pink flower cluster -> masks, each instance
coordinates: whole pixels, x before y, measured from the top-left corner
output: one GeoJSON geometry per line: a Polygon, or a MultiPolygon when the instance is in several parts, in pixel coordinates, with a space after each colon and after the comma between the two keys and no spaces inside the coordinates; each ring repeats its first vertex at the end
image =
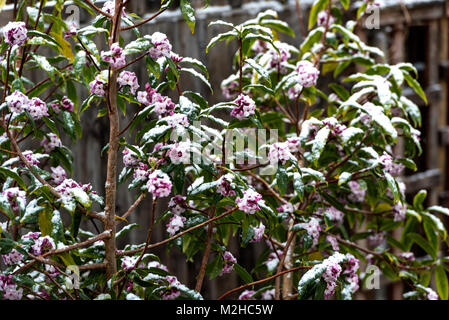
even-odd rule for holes
{"type": "Polygon", "coordinates": [[[236,97],[238,95],[239,91],[239,83],[236,81],[230,81],[230,82],[224,85],[222,85],[222,92],[223,96],[227,99],[232,99],[236,97]]]}
{"type": "Polygon", "coordinates": [[[359,269],[359,265],[360,261],[351,254],[347,252],[346,257],[345,269],[343,273],[345,276],[345,280],[349,285],[353,294],[354,293],[359,289],[359,279],[357,273],[359,269]]]}
{"type": "Polygon", "coordinates": [[[7,104],[11,112],[18,114],[22,113],[24,111],[28,111],[34,120],[38,120],[45,116],[48,116],[48,109],[45,102],[38,98],[34,96],[32,99],[28,99],[28,97],[19,91],[16,91],[9,95],[6,99],[7,104]]]}
{"type": "Polygon", "coordinates": [[[254,290],[246,290],[242,292],[239,297],[238,300],[254,300],[256,299],[252,296],[256,293],[254,290]]]}
{"type": "MultiPolygon", "coordinates": [[[[102,12],[103,11],[113,16],[114,16],[115,12],[115,1],[106,1],[103,6],[102,8],[102,12]]],[[[122,15],[123,17],[126,16],[125,10],[124,6],[122,10],[122,15]]]]}
{"type": "Polygon", "coordinates": [[[298,224],[299,227],[303,228],[312,239],[313,241],[313,246],[317,245],[321,231],[320,220],[314,217],[313,217],[307,222],[298,224]]]}
{"type": "Polygon", "coordinates": [[[298,209],[298,204],[293,205],[293,204],[289,202],[287,203],[286,203],[277,208],[277,211],[281,213],[292,213],[298,209]]]}
{"type": "Polygon", "coordinates": [[[251,242],[259,242],[263,237],[265,229],[265,225],[262,223],[260,223],[258,227],[254,228],[254,235],[252,239],[251,238],[251,242]]]}
{"type": "Polygon", "coordinates": [[[236,193],[233,189],[233,185],[234,175],[230,173],[226,174],[219,179],[220,183],[217,188],[217,193],[219,193],[224,196],[235,196],[236,193]]]}
{"type": "Polygon", "coordinates": [[[40,237],[36,240],[34,245],[31,248],[32,253],[37,256],[40,256],[56,248],[54,241],[51,237],[47,236],[43,237],[40,237]]]}
{"type": "Polygon", "coordinates": [[[296,100],[299,96],[300,92],[304,89],[303,88],[300,84],[295,84],[295,85],[288,89],[288,96],[290,100],[296,100]]]}
{"type": "Polygon", "coordinates": [[[227,251],[225,251],[223,255],[223,257],[224,263],[223,268],[220,273],[220,276],[230,273],[234,268],[234,264],[238,262],[237,261],[235,257],[233,256],[231,252],[227,251]]]}
{"type": "Polygon", "coordinates": [[[187,204],[186,203],[186,197],[179,195],[175,195],[175,196],[171,198],[168,204],[168,207],[171,212],[176,215],[179,215],[185,212],[187,204]]]}
{"type": "Polygon", "coordinates": [[[168,155],[170,159],[173,164],[182,164],[180,163],[186,164],[190,163],[191,147],[189,142],[181,142],[173,145],[170,150],[169,149],[168,155]]]}
{"type": "Polygon", "coordinates": [[[326,241],[330,243],[328,244],[331,244],[332,249],[335,251],[339,251],[339,247],[337,238],[335,236],[331,235],[327,235],[326,237],[326,241]]]}
{"type": "Polygon", "coordinates": [[[348,184],[349,188],[350,186],[351,193],[348,197],[350,201],[362,203],[364,201],[366,193],[366,189],[362,189],[360,185],[357,181],[349,181],[348,184]]]}
{"type": "Polygon", "coordinates": [[[106,93],[106,81],[104,81],[100,75],[97,75],[95,79],[91,82],[89,83],[90,89],[90,93],[96,95],[100,97],[104,97],[106,93]]]}
{"type": "Polygon", "coordinates": [[[395,203],[393,207],[394,221],[401,221],[405,220],[407,208],[407,205],[404,203],[398,202],[396,203],[395,203]]]}
{"type": "Polygon", "coordinates": [[[151,58],[156,59],[163,57],[165,57],[170,58],[170,54],[172,49],[172,47],[166,35],[160,32],[154,32],[151,37],[151,41],[153,45],[153,47],[149,49],[149,53],[151,57],[151,58]]]}
{"type": "Polygon", "coordinates": [[[284,164],[289,160],[295,157],[291,154],[289,144],[286,142],[279,142],[271,145],[269,149],[268,155],[268,159],[271,165],[275,165],[279,162],[283,163],[284,164]]]}
{"type": "Polygon", "coordinates": [[[298,74],[298,81],[301,86],[306,87],[310,87],[316,85],[318,77],[320,73],[318,69],[310,62],[306,60],[301,60],[297,65],[296,70],[298,74]]]}
{"type": "Polygon", "coordinates": [[[334,207],[329,207],[324,211],[324,215],[330,220],[337,223],[342,223],[343,221],[344,214],[340,211],[334,207]]]}
{"type": "Polygon", "coordinates": [[[322,276],[325,281],[327,285],[324,294],[325,298],[327,299],[335,293],[335,290],[337,286],[337,280],[340,275],[342,271],[342,268],[339,263],[341,261],[335,256],[336,254],[340,255],[342,255],[338,253],[336,253],[333,255],[326,259],[323,263],[325,264],[326,268],[322,276]]]}
{"type": "Polygon", "coordinates": [[[122,72],[121,72],[117,79],[117,83],[119,84],[120,88],[127,86],[130,88],[130,92],[134,95],[135,95],[137,90],[139,87],[138,80],[136,74],[133,72],[128,71],[124,71],[122,72]]]}
{"type": "Polygon", "coordinates": [[[42,146],[43,146],[46,153],[49,153],[55,149],[55,148],[62,147],[62,143],[58,136],[56,134],[52,133],[49,133],[45,135],[40,144],[42,146]]]}
{"type": "Polygon", "coordinates": [[[122,153],[123,153],[123,162],[125,166],[125,167],[130,168],[137,166],[139,162],[138,159],[138,155],[133,151],[127,147],[125,147],[122,153]]]}
{"type": "Polygon", "coordinates": [[[178,286],[181,284],[175,276],[166,276],[165,279],[168,283],[169,287],[169,289],[163,293],[162,298],[164,300],[171,300],[175,299],[180,296],[181,292],[174,286],[178,286]]]}
{"type": "Polygon", "coordinates": [[[6,197],[10,204],[13,211],[15,211],[19,210],[19,202],[25,203],[26,201],[26,192],[21,190],[17,187],[14,187],[6,189],[1,193],[6,197]]]}
{"type": "Polygon", "coordinates": [[[74,196],[72,190],[77,188],[81,189],[86,192],[90,192],[91,188],[90,184],[81,185],[72,179],[65,179],[63,182],[58,185],[55,189],[64,197],[70,197],[74,196]]]}
{"type": "Polygon", "coordinates": [[[190,126],[189,125],[189,121],[187,115],[178,113],[177,113],[175,114],[174,114],[165,118],[165,119],[167,122],[167,124],[173,128],[175,128],[179,126],[186,127],[190,126]]]}
{"type": "Polygon", "coordinates": [[[12,46],[16,45],[20,46],[24,44],[26,42],[27,38],[27,31],[26,24],[23,22],[9,22],[3,29],[3,33],[5,40],[5,42],[12,46]]]}
{"type": "Polygon", "coordinates": [[[170,220],[168,224],[166,225],[167,231],[170,235],[170,236],[174,236],[178,231],[184,227],[184,223],[186,220],[186,218],[179,215],[174,215],[170,220]]]}
{"type": "Polygon", "coordinates": [[[101,56],[102,60],[110,64],[111,67],[115,69],[119,69],[125,66],[126,64],[126,57],[123,50],[120,46],[119,43],[113,43],[109,51],[103,51],[101,52],[101,56]]]}
{"type": "Polygon", "coordinates": [[[148,165],[144,163],[140,162],[138,167],[134,170],[133,177],[133,178],[138,180],[141,181],[145,181],[147,178],[149,174],[148,169],[148,165]]]}
{"type": "MultiPolygon", "coordinates": [[[[26,160],[30,165],[37,165],[41,162],[37,159],[39,158],[30,150],[27,150],[23,152],[22,153],[26,160]]],[[[21,163],[21,166],[25,166],[25,164],[23,163],[21,163]]]]}
{"type": "Polygon", "coordinates": [[[160,116],[165,115],[173,115],[173,112],[175,105],[169,97],[162,96],[161,94],[157,93],[155,89],[151,88],[151,86],[147,83],[145,87],[145,91],[139,91],[137,94],[137,100],[142,104],[148,106],[154,104],[154,112],[160,116]]]}
{"type": "Polygon", "coordinates": [[[128,271],[132,271],[135,267],[137,260],[137,258],[136,257],[126,256],[122,258],[122,261],[121,266],[124,270],[128,271]]]}
{"type": "Polygon", "coordinates": [[[239,209],[244,212],[248,214],[253,214],[258,210],[260,210],[259,204],[260,204],[264,205],[266,201],[262,200],[262,195],[251,189],[249,189],[243,192],[243,198],[237,197],[236,200],[236,205],[237,203],[239,209]]]}
{"type": "Polygon", "coordinates": [[[8,275],[0,274],[0,289],[3,293],[3,300],[21,300],[23,295],[23,289],[18,287],[14,281],[12,279],[12,275],[8,275]]]}
{"type": "Polygon", "coordinates": [[[291,56],[288,46],[288,45],[279,41],[275,41],[274,43],[275,47],[279,50],[279,54],[278,51],[273,47],[271,47],[268,51],[268,52],[271,56],[270,65],[270,67],[278,69],[281,74],[284,74],[288,72],[288,69],[284,65],[288,62],[287,61],[291,56]]]}
{"type": "Polygon", "coordinates": [[[247,118],[255,113],[256,106],[254,100],[250,97],[246,95],[242,94],[240,94],[234,102],[237,106],[231,111],[231,116],[232,116],[240,120],[247,118]]]}
{"type": "Polygon", "coordinates": [[[332,14],[327,14],[329,13],[325,10],[323,10],[319,12],[317,16],[317,25],[320,26],[329,26],[335,23],[335,19],[332,14]]]}
{"type": "Polygon", "coordinates": [[[149,192],[152,193],[154,198],[165,197],[169,196],[170,193],[172,188],[172,183],[168,175],[160,170],[154,170],[148,177],[147,185],[146,185],[149,192]]]}
{"type": "Polygon", "coordinates": [[[51,167],[51,172],[52,170],[51,176],[53,180],[53,182],[57,185],[61,184],[66,178],[67,176],[65,170],[60,166],[56,167],[51,167]]]}
{"type": "Polygon", "coordinates": [[[379,163],[383,165],[384,169],[384,170],[393,175],[398,175],[405,167],[404,165],[395,163],[390,155],[385,152],[384,152],[382,156],[379,157],[379,163]]]}
{"type": "Polygon", "coordinates": [[[333,117],[328,117],[330,118],[327,118],[322,121],[324,125],[325,125],[331,130],[331,134],[334,136],[337,136],[342,134],[347,128],[346,126],[339,123],[337,119],[333,117]]]}
{"type": "Polygon", "coordinates": [[[9,253],[1,256],[5,265],[15,265],[21,262],[22,261],[24,256],[20,252],[15,249],[14,249],[9,253]]]}

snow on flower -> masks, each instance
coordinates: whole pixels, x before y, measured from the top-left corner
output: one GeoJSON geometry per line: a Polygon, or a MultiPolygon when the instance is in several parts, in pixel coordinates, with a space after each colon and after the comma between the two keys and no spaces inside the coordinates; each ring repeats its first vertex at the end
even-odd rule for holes
{"type": "Polygon", "coordinates": [[[331,130],[331,134],[334,136],[337,136],[342,134],[345,129],[346,131],[347,127],[345,125],[341,125],[336,118],[332,117],[330,117],[325,119],[321,122],[324,124],[331,130]]]}
{"type": "Polygon", "coordinates": [[[172,188],[172,183],[168,175],[160,170],[154,170],[148,177],[147,185],[146,185],[149,192],[153,194],[153,197],[157,198],[161,197],[165,197],[169,196],[170,193],[172,188]]]}
{"type": "MultiPolygon", "coordinates": [[[[107,13],[111,15],[112,16],[114,16],[115,12],[115,1],[110,1],[112,0],[105,2],[102,8],[102,11],[107,13]]],[[[122,14],[123,18],[126,14],[125,11],[125,8],[123,8],[122,10],[122,14]]]]}
{"type": "Polygon", "coordinates": [[[237,197],[236,200],[236,205],[237,203],[239,209],[244,212],[248,214],[253,214],[258,210],[260,210],[259,204],[265,204],[265,200],[262,200],[262,195],[251,189],[249,189],[243,192],[243,198],[237,197]]]}
{"type": "Polygon", "coordinates": [[[300,85],[304,87],[310,87],[316,85],[319,74],[320,73],[318,69],[310,62],[306,60],[301,60],[297,65],[296,71],[298,72],[298,80],[300,85]]]}
{"type": "Polygon", "coordinates": [[[172,47],[166,35],[160,32],[154,32],[151,37],[151,41],[154,47],[150,48],[149,51],[151,58],[156,59],[163,57],[165,57],[170,58],[170,54],[172,49],[172,47]]]}
{"type": "Polygon", "coordinates": [[[27,107],[27,111],[29,112],[33,119],[34,120],[38,120],[45,116],[49,116],[48,111],[48,109],[45,102],[40,99],[36,97],[33,97],[28,103],[27,107]]]}
{"type": "Polygon", "coordinates": [[[166,120],[167,124],[173,128],[179,127],[177,126],[188,127],[189,125],[189,121],[187,115],[183,114],[176,113],[163,119],[166,120]]]}
{"type": "Polygon", "coordinates": [[[293,153],[299,152],[301,149],[300,141],[298,137],[291,137],[287,139],[287,144],[290,152],[293,153]]]}
{"type": "Polygon", "coordinates": [[[219,193],[224,196],[233,196],[237,193],[233,190],[234,184],[233,185],[234,175],[230,173],[228,173],[226,174],[219,179],[220,183],[217,188],[217,193],[219,193]]]}
{"type": "MultiPolygon", "coordinates": [[[[23,151],[22,153],[25,158],[30,165],[37,165],[41,162],[37,159],[39,158],[30,150],[25,150],[27,151],[23,151]]],[[[26,165],[21,163],[22,166],[24,166],[26,165]]]]}
{"type": "Polygon", "coordinates": [[[140,162],[138,167],[134,170],[133,177],[135,179],[141,181],[145,181],[147,178],[149,174],[148,169],[148,165],[144,163],[140,162]]]}
{"type": "Polygon", "coordinates": [[[404,165],[400,164],[394,163],[393,159],[390,155],[385,152],[384,152],[382,156],[380,156],[378,160],[380,164],[382,164],[384,168],[384,170],[393,175],[398,175],[405,167],[404,165]]]}
{"type": "Polygon", "coordinates": [[[9,22],[3,29],[3,33],[5,40],[5,42],[12,46],[16,45],[19,46],[23,45],[26,42],[27,38],[27,30],[25,22],[21,22],[17,21],[19,22],[9,22]]]}
{"type": "Polygon", "coordinates": [[[340,211],[334,207],[330,207],[325,210],[324,211],[324,215],[330,220],[334,222],[341,223],[343,222],[343,218],[344,216],[343,212],[340,211]]]}
{"type": "Polygon", "coordinates": [[[186,220],[186,218],[179,215],[174,215],[170,220],[168,224],[166,225],[167,231],[170,235],[170,236],[174,236],[178,231],[184,227],[184,223],[186,220]]]}
{"type": "Polygon", "coordinates": [[[137,166],[139,162],[138,157],[138,155],[133,151],[127,147],[125,147],[123,151],[123,162],[125,166],[125,167],[129,168],[137,166]]]}
{"type": "Polygon", "coordinates": [[[288,72],[288,70],[285,66],[285,63],[287,63],[287,61],[291,56],[290,50],[289,49],[289,45],[285,43],[279,41],[275,41],[273,44],[279,51],[279,52],[273,47],[269,48],[268,52],[271,56],[270,65],[270,67],[275,68],[279,70],[281,74],[284,74],[288,72]]]}
{"type": "Polygon", "coordinates": [[[2,194],[6,197],[10,204],[13,211],[15,211],[19,210],[19,203],[25,204],[26,202],[26,192],[21,190],[17,187],[11,187],[13,188],[8,188],[3,191],[2,194]]]}
{"type": "Polygon", "coordinates": [[[6,101],[9,108],[11,112],[18,114],[19,114],[26,110],[29,100],[27,96],[19,91],[14,91],[12,94],[6,97],[6,101]]]}
{"type": "Polygon", "coordinates": [[[188,142],[181,142],[173,145],[170,150],[169,149],[168,155],[170,159],[173,164],[181,164],[179,163],[187,164],[190,162],[191,148],[190,143],[188,142]]]}
{"type": "Polygon", "coordinates": [[[326,268],[322,276],[325,281],[327,285],[324,294],[325,298],[327,299],[335,293],[335,291],[337,284],[337,280],[340,275],[342,271],[342,269],[340,265],[339,264],[339,260],[335,259],[332,256],[325,260],[326,264],[326,268]]]}
{"type": "Polygon", "coordinates": [[[237,106],[231,111],[231,116],[232,116],[240,120],[246,119],[247,118],[255,113],[256,106],[254,100],[250,97],[246,95],[242,94],[240,94],[234,101],[234,102],[237,106]]]}
{"type": "Polygon", "coordinates": [[[110,64],[111,67],[115,69],[119,69],[125,66],[126,64],[126,57],[123,50],[120,46],[119,43],[113,43],[109,51],[103,51],[101,52],[101,56],[102,60],[110,64]]]}
{"type": "Polygon", "coordinates": [[[134,95],[135,95],[137,90],[139,87],[138,80],[136,74],[133,72],[128,71],[124,71],[122,72],[121,72],[117,79],[117,83],[119,84],[120,88],[127,86],[130,88],[130,92],[134,95]]]}
{"type": "Polygon", "coordinates": [[[58,147],[62,147],[62,143],[58,136],[56,134],[52,133],[49,133],[45,135],[40,144],[42,146],[43,146],[46,153],[49,153],[58,147]]]}
{"type": "Polygon", "coordinates": [[[298,209],[298,204],[293,205],[293,204],[289,202],[282,205],[278,208],[277,209],[278,212],[283,213],[292,213],[298,209]]]}
{"type": "Polygon", "coordinates": [[[295,85],[288,89],[288,96],[290,100],[296,100],[299,96],[299,95],[303,89],[303,87],[299,84],[295,84],[295,85]]]}
{"type": "Polygon", "coordinates": [[[91,82],[89,83],[90,89],[90,93],[98,96],[101,97],[105,96],[106,92],[106,81],[103,80],[101,76],[102,75],[97,75],[95,79],[91,82]]]}
{"type": "Polygon", "coordinates": [[[51,237],[47,236],[43,237],[40,237],[36,240],[34,245],[31,248],[32,253],[37,256],[40,256],[56,248],[54,241],[51,237]]]}
{"type": "Polygon", "coordinates": [[[157,261],[150,261],[147,266],[149,268],[157,268],[165,271],[168,272],[168,268],[164,265],[157,261]]]}
{"type": "Polygon", "coordinates": [[[339,251],[339,247],[337,238],[336,237],[331,235],[327,235],[326,237],[326,241],[330,243],[333,250],[335,251],[339,251]]]}
{"type": "Polygon", "coordinates": [[[160,116],[165,115],[172,115],[175,107],[175,105],[169,97],[165,97],[160,95],[161,94],[155,94],[154,98],[153,96],[154,109],[153,109],[156,114],[160,116]]]}
{"type": "Polygon", "coordinates": [[[181,292],[176,288],[172,286],[178,286],[181,284],[175,276],[166,276],[165,279],[168,283],[169,287],[169,289],[163,293],[162,298],[164,300],[171,300],[175,299],[180,296],[181,292]]]}
{"type": "Polygon", "coordinates": [[[284,164],[289,160],[295,157],[290,152],[289,144],[286,142],[279,142],[271,145],[269,149],[268,155],[268,159],[271,165],[275,165],[279,162],[283,163],[284,164]]]}
{"type": "Polygon", "coordinates": [[[137,261],[137,257],[126,256],[122,258],[122,261],[121,266],[124,270],[129,271],[133,270],[137,261]]]}

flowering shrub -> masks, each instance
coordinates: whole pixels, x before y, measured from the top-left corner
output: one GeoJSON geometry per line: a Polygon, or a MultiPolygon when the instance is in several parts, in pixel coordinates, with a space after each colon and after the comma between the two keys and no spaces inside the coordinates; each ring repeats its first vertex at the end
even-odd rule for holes
{"type": "MultiPolygon", "coordinates": [[[[401,93],[406,84],[427,100],[416,78],[416,69],[410,63],[387,65],[381,51],[362,42],[353,31],[366,8],[375,2],[366,0],[358,10],[356,20],[342,21],[343,12],[349,9],[349,1],[316,0],[311,10],[308,35],[298,47],[280,41],[279,35],[295,36],[292,31],[271,9],[237,26],[220,20],[212,23],[227,29],[210,40],[207,51],[220,41],[235,41],[240,45],[235,57],[236,72],[221,83],[225,101],[211,106],[198,92],[181,91],[180,74],[189,73],[210,88],[207,69],[200,61],[173,53],[170,39],[160,32],[142,36],[138,27],[158,15],[143,20],[128,12],[121,0],[107,1],[101,9],[91,1],[74,1],[94,15],[91,24],[80,29],[60,19],[65,0],[56,0],[52,15],[43,12],[39,2],[33,7],[19,6],[15,21],[4,26],[1,47],[2,88],[0,156],[1,200],[0,253],[4,264],[0,276],[0,299],[202,299],[201,290],[207,274],[210,279],[236,272],[247,285],[223,294],[221,299],[237,291],[239,299],[351,299],[372,275],[364,272],[365,265],[376,265],[389,279],[408,283],[405,299],[448,299],[447,258],[440,256],[440,244],[449,240],[440,215],[449,215],[449,210],[440,206],[424,207],[426,192],[421,191],[407,204],[404,185],[399,176],[405,168],[417,170],[412,158],[421,153],[419,130],[422,121],[418,107],[401,93]],[[103,197],[89,185],[71,179],[73,155],[59,137],[66,135],[75,141],[81,137],[80,115],[88,108],[98,108],[98,117],[108,116],[110,130],[107,151],[107,178],[103,197]],[[195,289],[184,286],[151,250],[168,243],[179,248],[190,261],[200,252],[201,257],[195,289]],[[146,243],[117,248],[116,240],[137,225],[121,225],[148,194],[153,198],[146,243]],[[251,272],[245,269],[228,246],[231,236],[237,239],[243,248],[259,242],[266,249],[251,272]],[[116,213],[117,184],[126,184],[137,196],[135,202],[124,214],[116,213]],[[103,232],[92,233],[80,228],[81,219],[101,222],[103,232]],[[166,227],[166,240],[152,243],[152,230],[157,223],[166,227]],[[24,72],[38,68],[49,76],[36,83],[24,76],[24,72]],[[148,70],[148,78],[139,80],[129,67],[143,63],[148,70]],[[120,123],[119,113],[129,114],[131,104],[139,107],[130,124],[120,123]],[[160,198],[170,199],[163,215],[155,217],[160,198]],[[67,270],[75,270],[78,279],[77,288],[68,284],[67,270]],[[255,130],[274,133],[252,145],[255,130]],[[393,148],[400,139],[405,147],[403,155],[396,157],[393,148]],[[121,33],[134,32],[135,40],[124,43],[121,33]],[[39,47],[49,47],[54,55],[40,55],[39,47]],[[81,102],[77,82],[89,96],[81,102]],[[103,40],[110,50],[100,51],[96,45],[103,40]],[[135,145],[125,136],[127,132],[135,133],[135,145]],[[354,74],[352,65],[360,65],[364,71],[354,74]],[[429,284],[434,274],[437,292],[429,284]],[[243,148],[229,136],[243,141],[243,148]],[[27,11],[29,19],[21,23],[27,11]],[[121,174],[116,168],[123,162],[121,174]]],[[[194,12],[188,0],[181,0],[181,12],[193,32],[195,25],[194,12]]],[[[163,0],[159,15],[173,2],[163,0]]]]}

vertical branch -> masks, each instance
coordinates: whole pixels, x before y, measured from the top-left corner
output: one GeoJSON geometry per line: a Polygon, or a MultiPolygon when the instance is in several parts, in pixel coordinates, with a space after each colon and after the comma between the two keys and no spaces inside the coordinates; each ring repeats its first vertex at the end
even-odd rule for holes
{"type": "MultiPolygon", "coordinates": [[[[283,277],[282,296],[283,300],[289,300],[293,290],[293,275],[290,273],[286,273],[283,277]]],[[[287,270],[292,268],[293,266],[293,255],[295,246],[296,238],[294,236],[288,249],[285,257],[285,261],[284,265],[287,270]]],[[[292,228],[294,224],[294,219],[290,219],[289,224],[289,237],[292,232],[292,228]]]]}
{"type": "Polygon", "coordinates": [[[240,57],[239,62],[239,93],[242,94],[242,88],[243,76],[242,72],[243,66],[243,39],[241,38],[239,38],[239,45],[240,43],[239,53],[240,57]]]}
{"type": "MultiPolygon", "coordinates": [[[[213,222],[212,222],[208,224],[207,237],[206,247],[203,256],[196,284],[195,289],[198,292],[200,292],[202,287],[203,282],[206,270],[206,266],[209,258],[211,247],[212,238],[213,232],[213,222]]],[[[212,207],[209,217],[209,219],[212,219],[215,214],[215,207],[212,207]]]]}
{"type": "MultiPolygon", "coordinates": [[[[108,114],[110,126],[110,131],[108,155],[107,168],[107,179],[105,185],[105,230],[110,231],[111,237],[105,241],[105,245],[106,253],[105,258],[107,265],[106,272],[108,279],[117,272],[116,257],[116,245],[115,241],[116,227],[115,220],[117,177],[117,162],[119,146],[119,121],[117,103],[117,71],[110,68],[109,73],[107,98],[108,106],[108,114]]],[[[119,26],[121,22],[122,0],[115,0],[115,13],[112,20],[111,33],[109,41],[110,46],[118,40],[120,30],[119,26]]]]}

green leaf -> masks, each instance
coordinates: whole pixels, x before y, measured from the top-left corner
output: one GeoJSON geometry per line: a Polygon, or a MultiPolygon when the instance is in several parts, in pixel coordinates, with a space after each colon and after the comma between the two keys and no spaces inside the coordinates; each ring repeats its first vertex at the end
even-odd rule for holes
{"type": "Polygon", "coordinates": [[[13,179],[15,181],[16,181],[21,188],[26,191],[27,189],[26,185],[21,177],[14,171],[8,168],[2,167],[0,167],[0,174],[2,174],[13,179]]]}
{"type": "Polygon", "coordinates": [[[408,238],[414,242],[430,255],[434,260],[437,258],[436,253],[432,247],[426,239],[425,239],[420,235],[416,233],[409,233],[407,236],[408,238]]]}
{"type": "Polygon", "coordinates": [[[395,202],[399,202],[401,197],[399,189],[396,181],[392,175],[387,172],[384,172],[387,183],[393,195],[394,200],[395,202]]]}
{"type": "Polygon", "coordinates": [[[242,279],[246,284],[254,282],[253,278],[252,277],[247,271],[247,270],[243,268],[243,267],[236,263],[234,264],[234,268],[237,273],[242,279]]]}
{"type": "Polygon", "coordinates": [[[323,127],[323,128],[319,130],[315,138],[312,142],[312,161],[313,161],[316,166],[317,164],[319,159],[325,147],[330,133],[330,129],[327,127],[323,127]]]}
{"type": "Polygon", "coordinates": [[[208,53],[209,49],[213,47],[217,43],[226,40],[232,39],[237,37],[238,35],[236,31],[234,30],[224,33],[220,34],[212,38],[206,48],[206,53],[208,53]]]}
{"type": "Polygon", "coordinates": [[[249,65],[259,74],[268,82],[271,87],[271,79],[267,71],[259,64],[254,60],[249,58],[244,61],[249,65]]]}
{"type": "Polygon", "coordinates": [[[288,183],[288,176],[285,168],[279,166],[276,175],[276,179],[279,190],[281,195],[284,195],[287,189],[288,183]]]}
{"type": "Polygon", "coordinates": [[[441,265],[437,265],[435,269],[435,280],[438,294],[439,294],[441,300],[448,300],[449,292],[449,288],[448,279],[445,271],[443,266],[441,265]]]}
{"type": "Polygon", "coordinates": [[[350,4],[350,0],[339,0],[342,5],[343,6],[345,10],[348,10],[350,4]]]}
{"type": "Polygon", "coordinates": [[[187,0],[181,0],[180,2],[180,6],[181,12],[193,35],[195,28],[195,22],[196,22],[194,9],[192,7],[189,1],[187,0]]]}
{"type": "Polygon", "coordinates": [[[73,188],[72,191],[72,193],[76,200],[83,205],[86,209],[90,209],[92,204],[92,202],[90,198],[86,192],[80,188],[73,188]]]}
{"type": "Polygon", "coordinates": [[[446,208],[439,206],[432,206],[428,208],[428,210],[433,211],[444,214],[445,215],[449,216],[449,209],[447,208],[446,208]]]}
{"type": "Polygon", "coordinates": [[[426,104],[427,106],[428,102],[428,101],[424,92],[421,86],[418,81],[413,78],[409,73],[404,72],[404,77],[407,83],[423,100],[426,104]]]}
{"type": "Polygon", "coordinates": [[[427,191],[425,190],[420,190],[415,196],[413,200],[413,206],[417,211],[421,211],[425,208],[423,208],[423,203],[427,196],[427,191]]]}
{"type": "Polygon", "coordinates": [[[293,186],[301,202],[303,201],[304,195],[304,183],[302,179],[301,174],[297,172],[295,172],[293,178],[293,186]]]}
{"type": "Polygon", "coordinates": [[[343,184],[347,183],[351,178],[352,174],[349,172],[342,172],[339,176],[338,181],[338,185],[341,186],[343,184]]]}

